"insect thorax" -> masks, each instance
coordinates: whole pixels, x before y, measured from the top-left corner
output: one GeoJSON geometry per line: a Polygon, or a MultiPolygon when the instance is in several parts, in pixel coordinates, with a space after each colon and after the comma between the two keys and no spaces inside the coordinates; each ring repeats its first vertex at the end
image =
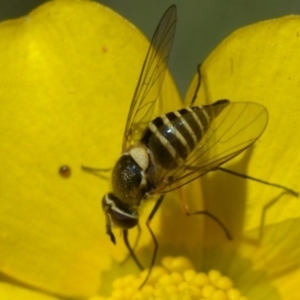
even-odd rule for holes
{"type": "Polygon", "coordinates": [[[149,183],[148,183],[145,171],[148,167],[149,163],[149,156],[145,148],[141,147],[134,147],[127,152],[122,154],[115,166],[113,172],[112,180],[113,190],[114,194],[125,203],[129,204],[133,209],[133,210],[139,206],[142,199],[149,188],[149,183]]]}

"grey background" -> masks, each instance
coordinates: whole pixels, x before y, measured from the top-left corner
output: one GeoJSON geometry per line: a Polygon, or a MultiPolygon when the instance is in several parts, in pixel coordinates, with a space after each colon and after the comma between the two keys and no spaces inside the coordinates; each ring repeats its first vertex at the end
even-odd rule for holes
{"type": "MultiPolygon", "coordinates": [[[[236,29],[252,23],[289,14],[300,14],[300,0],[172,0],[126,0],[104,0],[99,2],[110,7],[124,16],[137,26],[150,38],[151,37],[160,18],[168,6],[175,3],[178,8],[178,18],[177,31],[170,61],[170,69],[183,96],[192,78],[196,71],[196,66],[217,46],[219,42],[236,29]]],[[[26,14],[34,8],[45,1],[39,0],[0,0],[0,20],[17,17],[26,14]]]]}

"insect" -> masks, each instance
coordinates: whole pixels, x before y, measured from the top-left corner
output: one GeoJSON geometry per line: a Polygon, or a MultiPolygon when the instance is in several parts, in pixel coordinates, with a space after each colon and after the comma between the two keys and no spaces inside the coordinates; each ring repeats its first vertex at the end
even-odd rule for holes
{"type": "MultiPolygon", "coordinates": [[[[121,155],[114,167],[112,173],[112,191],[103,196],[102,207],[106,217],[106,231],[112,242],[117,243],[112,228],[122,228],[124,240],[134,260],[141,266],[128,242],[128,230],[138,225],[139,221],[139,209],[143,202],[151,197],[158,196],[155,206],[148,218],[147,225],[155,245],[151,266],[154,264],[158,244],[150,226],[150,222],[163,200],[165,194],[211,171],[216,170],[223,164],[239,154],[252,145],[261,135],[265,130],[268,120],[267,110],[259,104],[248,102],[236,102],[232,103],[228,100],[220,100],[206,106],[190,106],[153,118],[154,107],[159,101],[163,101],[160,96],[176,26],[176,6],[172,5],[165,13],[160,21],[154,34],[143,65],[130,108],[125,129],[121,155]]],[[[222,223],[206,211],[197,213],[203,213],[211,217],[221,225],[226,232],[222,223]]]]}
{"type": "MultiPolygon", "coordinates": [[[[112,242],[115,243],[115,237],[112,231],[112,227],[120,227],[127,235],[127,230],[136,226],[139,219],[139,208],[143,201],[152,196],[162,195],[156,203],[162,203],[163,195],[217,168],[249,147],[260,137],[266,127],[268,118],[267,110],[259,104],[247,102],[238,102],[232,103],[228,100],[220,100],[209,105],[201,106],[192,106],[168,113],[152,119],[153,110],[157,102],[162,100],[159,97],[175,32],[176,22],[176,6],[172,5],[164,14],[154,34],[146,56],[130,108],[125,129],[121,156],[114,166],[112,174],[112,192],[106,194],[102,200],[102,205],[106,218],[106,228],[112,242]]],[[[158,210],[157,204],[154,209],[158,210]]]]}

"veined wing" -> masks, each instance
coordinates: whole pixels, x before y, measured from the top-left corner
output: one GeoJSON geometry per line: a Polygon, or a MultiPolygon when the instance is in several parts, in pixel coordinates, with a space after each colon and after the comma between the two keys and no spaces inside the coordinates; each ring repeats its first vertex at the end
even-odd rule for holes
{"type": "Polygon", "coordinates": [[[159,96],[162,85],[167,67],[168,60],[175,32],[176,22],[176,6],[172,5],[165,13],[159,23],[154,34],[144,62],[142,69],[130,108],[125,130],[122,149],[125,150],[139,140],[143,131],[150,121],[151,120],[154,108],[159,96]]]}
{"type": "MultiPolygon", "coordinates": [[[[218,167],[242,152],[253,144],[261,135],[265,130],[268,120],[268,114],[266,108],[259,104],[248,102],[236,102],[228,104],[212,121],[206,133],[201,140],[182,165],[175,169],[166,170],[161,169],[157,177],[158,184],[156,189],[151,192],[153,194],[159,194],[168,192],[177,188],[209,172],[217,169],[218,167]]],[[[176,127],[172,129],[176,132],[176,127]]]]}

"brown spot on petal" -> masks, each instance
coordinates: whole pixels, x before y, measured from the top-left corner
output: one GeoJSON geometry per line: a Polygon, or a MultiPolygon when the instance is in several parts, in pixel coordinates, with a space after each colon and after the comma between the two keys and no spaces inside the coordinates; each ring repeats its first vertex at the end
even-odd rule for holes
{"type": "Polygon", "coordinates": [[[65,178],[69,178],[71,175],[71,170],[69,166],[65,165],[61,166],[59,169],[59,173],[61,176],[61,177],[65,178]]]}

